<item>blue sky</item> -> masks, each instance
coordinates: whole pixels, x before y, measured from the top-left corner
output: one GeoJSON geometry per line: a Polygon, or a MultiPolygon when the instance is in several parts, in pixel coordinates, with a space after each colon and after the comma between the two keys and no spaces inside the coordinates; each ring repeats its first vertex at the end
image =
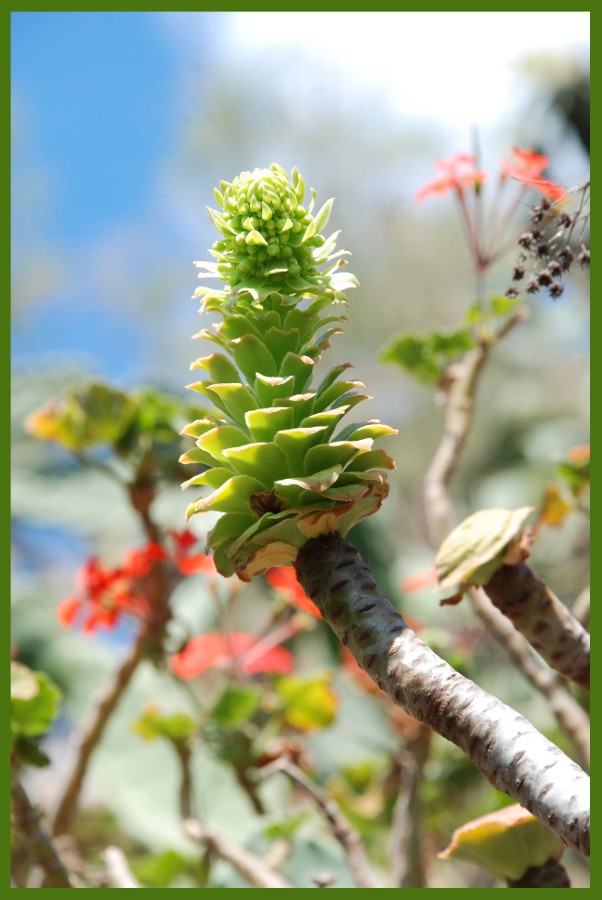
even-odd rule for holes
{"type": "MultiPolygon", "coordinates": [[[[224,78],[235,65],[254,73],[266,66],[265,103],[270,104],[270,92],[288,91],[293,101],[305,90],[299,79],[304,66],[326,65],[336,92],[311,99],[329,115],[329,102],[353,105],[355,96],[375,97],[394,115],[440,129],[449,141],[439,155],[456,152],[475,121],[486,131],[509,118],[520,99],[512,64],[521,52],[550,49],[587,51],[589,20],[588,13],[93,13],[21,12],[12,15],[13,155],[13,251],[16,283],[13,346],[15,360],[62,359],[73,353],[103,376],[134,380],[159,348],[151,295],[162,290],[173,296],[174,341],[184,341],[196,326],[189,299],[195,285],[192,265],[212,239],[202,209],[211,199],[213,182],[177,180],[178,153],[199,121],[209,134],[215,117],[220,115],[219,97],[211,96],[211,77],[224,78]],[[282,53],[290,53],[291,65],[281,67],[277,79],[268,67],[282,53]]],[[[271,163],[254,157],[257,135],[248,134],[247,167],[271,163]]],[[[285,132],[273,144],[288,152],[285,132]]]]}

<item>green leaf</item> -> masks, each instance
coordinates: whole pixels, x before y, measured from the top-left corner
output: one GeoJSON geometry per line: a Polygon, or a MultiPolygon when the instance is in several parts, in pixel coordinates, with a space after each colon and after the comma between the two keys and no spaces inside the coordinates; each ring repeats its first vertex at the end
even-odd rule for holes
{"type": "Polygon", "coordinates": [[[222,515],[208,535],[208,544],[215,550],[224,544],[237,538],[249,528],[257,523],[257,517],[253,513],[247,512],[232,512],[222,515]]]}
{"type": "Polygon", "coordinates": [[[315,411],[325,410],[334,403],[340,400],[340,398],[348,392],[354,394],[357,388],[364,388],[365,386],[361,381],[339,381],[332,384],[323,390],[319,391],[315,403],[315,411]]]}
{"type": "MultiPolygon", "coordinates": [[[[249,384],[253,384],[258,373],[269,377],[278,376],[278,369],[274,359],[261,338],[254,334],[247,333],[232,342],[232,353],[236,364],[245,377],[249,384]]],[[[263,403],[260,405],[269,405],[263,403]]]]}
{"type": "Polygon", "coordinates": [[[248,475],[260,481],[265,487],[269,487],[275,479],[285,477],[290,474],[290,469],[286,455],[279,446],[272,442],[267,443],[253,443],[224,450],[223,454],[234,469],[241,475],[248,475]]]}
{"type": "Polygon", "coordinates": [[[302,419],[301,424],[303,428],[313,429],[317,427],[326,429],[324,437],[324,443],[329,440],[334,432],[336,426],[349,410],[350,406],[345,405],[326,411],[314,413],[302,419]]]}
{"type": "Polygon", "coordinates": [[[234,685],[223,693],[213,711],[212,719],[219,727],[228,729],[236,727],[249,720],[259,707],[261,703],[263,695],[262,689],[256,686],[246,685],[234,685]]]}
{"type": "Polygon", "coordinates": [[[257,399],[251,389],[238,381],[237,383],[229,383],[225,384],[221,383],[211,384],[208,388],[208,395],[212,396],[216,395],[221,402],[217,404],[238,424],[246,428],[245,415],[248,411],[257,408],[257,399]]]}
{"type": "Polygon", "coordinates": [[[208,372],[211,381],[220,383],[239,382],[240,378],[237,368],[229,358],[222,354],[215,353],[208,356],[199,358],[191,364],[190,369],[201,369],[208,372]]]}
{"type": "Polygon", "coordinates": [[[334,202],[334,197],[325,202],[318,212],[315,217],[315,228],[318,233],[326,226],[330,216],[334,202]]]}
{"type": "Polygon", "coordinates": [[[327,444],[321,444],[310,449],[306,455],[304,463],[306,472],[318,471],[338,465],[344,468],[358,453],[370,450],[373,442],[369,439],[353,442],[349,441],[334,442],[327,444]]]}
{"type": "Polygon", "coordinates": [[[223,452],[226,449],[237,446],[243,445],[248,443],[248,435],[243,432],[239,429],[233,426],[220,426],[209,431],[202,435],[197,442],[199,448],[219,462],[228,465],[228,461],[223,452]]]}
{"type": "Polygon", "coordinates": [[[19,662],[11,661],[11,723],[13,735],[32,736],[44,734],[49,728],[57,713],[62,693],[46,674],[42,672],[34,672],[19,662]]]}
{"type": "Polygon", "coordinates": [[[503,295],[497,295],[492,297],[490,302],[492,313],[497,317],[503,317],[516,308],[520,301],[520,297],[512,298],[503,295]]]}
{"type": "Polygon", "coordinates": [[[179,462],[183,464],[199,464],[211,468],[219,461],[208,452],[199,447],[195,447],[182,454],[179,458],[179,462]]]}
{"type": "Polygon", "coordinates": [[[245,415],[245,423],[254,441],[272,441],[282,430],[290,429],[293,421],[293,413],[291,407],[279,407],[278,406],[249,410],[245,415]]]}
{"type": "Polygon", "coordinates": [[[160,710],[154,706],[148,706],[138,720],[132,724],[132,730],[140,736],[143,740],[152,741],[158,738],[163,738],[176,743],[184,743],[194,736],[197,730],[196,723],[188,714],[181,712],[166,716],[161,714],[160,710]]]}
{"type": "Polygon", "coordinates": [[[370,421],[362,424],[351,425],[341,431],[337,436],[337,440],[346,440],[355,441],[367,438],[374,440],[383,436],[398,434],[398,430],[383,424],[377,421],[370,421]]]}
{"type": "Polygon", "coordinates": [[[280,368],[280,375],[283,377],[293,376],[294,382],[292,393],[302,393],[311,379],[314,366],[314,362],[310,357],[302,356],[292,353],[287,353],[280,368]]]}
{"type": "Polygon", "coordinates": [[[338,706],[338,699],[331,686],[331,676],[329,672],[321,675],[301,676],[290,675],[277,679],[275,686],[283,705],[283,714],[288,724],[293,727],[305,732],[318,730],[329,726],[334,720],[338,706]]]}
{"type": "Polygon", "coordinates": [[[384,470],[391,470],[395,468],[395,464],[392,458],[381,448],[377,448],[360,454],[353,458],[347,467],[346,473],[367,472],[371,469],[384,470]]]}
{"type": "Polygon", "coordinates": [[[419,336],[412,334],[400,334],[383,352],[380,357],[383,362],[391,362],[407,370],[423,383],[428,384],[435,383],[441,376],[449,359],[462,354],[475,346],[475,340],[469,328],[448,332],[433,332],[424,336],[419,336]]]}
{"type": "Polygon", "coordinates": [[[189,506],[187,513],[188,518],[194,513],[210,510],[218,512],[251,512],[250,499],[252,494],[264,491],[264,484],[246,475],[236,475],[230,479],[208,497],[197,501],[189,506]]]}
{"type": "Polygon", "coordinates": [[[216,420],[207,417],[203,417],[195,420],[184,427],[180,432],[182,435],[186,435],[197,438],[208,431],[216,427],[216,420]]]}
{"type": "MultiPolygon", "coordinates": [[[[191,865],[187,859],[179,853],[173,850],[167,850],[162,853],[155,855],[146,855],[141,858],[131,860],[132,871],[137,879],[146,888],[169,888],[175,878],[186,872],[191,865]]],[[[195,866],[199,864],[195,862],[195,866]]]]}
{"type": "Polygon", "coordinates": [[[301,345],[300,334],[298,329],[269,328],[264,335],[265,345],[273,357],[279,371],[282,361],[288,352],[298,353],[301,345]]]}
{"type": "Polygon", "coordinates": [[[181,485],[183,490],[191,486],[207,486],[214,489],[219,487],[233,475],[232,470],[220,467],[209,468],[203,472],[192,477],[181,485]]]}
{"type": "Polygon", "coordinates": [[[285,453],[289,461],[291,472],[305,472],[304,461],[307,451],[312,447],[327,440],[327,427],[322,426],[280,430],[275,436],[274,441],[285,453]]]}
{"type": "Polygon", "coordinates": [[[447,356],[452,357],[457,356],[473,348],[476,343],[474,338],[469,330],[464,329],[452,332],[434,332],[429,336],[432,349],[437,356],[447,356]]]}
{"type": "Polygon", "coordinates": [[[277,492],[293,500],[298,492],[298,488],[309,491],[320,492],[330,487],[335,483],[342,470],[341,465],[335,465],[320,471],[301,477],[281,479],[274,482],[277,492]],[[289,492],[287,488],[294,488],[289,492]]]}
{"type": "Polygon", "coordinates": [[[294,392],[294,378],[290,376],[286,378],[282,378],[278,376],[268,377],[258,371],[255,378],[254,385],[254,389],[259,401],[260,406],[265,407],[273,405],[284,405],[283,401],[291,396],[294,392]]]}
{"type": "Polygon", "coordinates": [[[427,340],[411,335],[401,335],[381,355],[380,360],[393,363],[405,369],[415,376],[419,381],[425,384],[435,383],[441,375],[441,368],[434,356],[427,340]]]}

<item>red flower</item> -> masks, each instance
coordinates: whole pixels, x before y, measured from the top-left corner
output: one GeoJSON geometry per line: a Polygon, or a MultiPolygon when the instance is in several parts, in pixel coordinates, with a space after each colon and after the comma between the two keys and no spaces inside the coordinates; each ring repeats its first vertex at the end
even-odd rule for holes
{"type": "Polygon", "coordinates": [[[60,623],[65,627],[72,627],[80,623],[85,632],[91,632],[101,627],[112,628],[116,626],[121,615],[128,614],[140,619],[148,617],[150,610],[148,601],[143,591],[141,582],[150,572],[154,561],[158,558],[163,558],[163,552],[157,544],[150,544],[143,550],[131,551],[127,556],[123,566],[111,569],[103,567],[97,557],[92,557],[82,566],[75,579],[78,593],[67,598],[60,603],[57,609],[57,615],[60,623]]]}
{"type": "Polygon", "coordinates": [[[514,159],[513,163],[503,159],[501,165],[502,177],[512,177],[522,182],[527,186],[533,187],[554,201],[563,199],[569,195],[564,188],[548,179],[539,177],[548,165],[548,157],[542,154],[538,154],[531,150],[524,150],[514,147],[511,152],[514,159]]]}
{"type": "Polygon", "coordinates": [[[526,180],[539,177],[546,168],[548,164],[548,157],[542,154],[538,154],[531,150],[523,150],[516,147],[512,147],[511,154],[515,159],[511,162],[504,160],[501,161],[501,168],[502,174],[514,177],[522,180],[526,180]]]}
{"type": "Polygon", "coordinates": [[[212,557],[203,553],[197,553],[189,556],[189,552],[198,542],[198,537],[191,531],[187,529],[180,532],[173,530],[168,533],[174,545],[173,560],[182,574],[187,575],[191,575],[200,572],[212,576],[217,576],[217,571],[212,557]]]}
{"type": "Polygon", "coordinates": [[[402,590],[407,593],[416,592],[428,587],[435,585],[437,581],[437,571],[435,565],[433,565],[427,569],[402,578],[401,586],[402,590]]]}
{"type": "Polygon", "coordinates": [[[202,553],[189,553],[198,540],[190,530],[167,532],[173,546],[171,550],[156,542],[149,542],[144,548],[131,550],[127,554],[122,565],[115,568],[105,568],[95,556],[89,559],[76,576],[77,594],[66,598],[57,608],[57,615],[61,624],[68,628],[80,623],[88,633],[100,627],[115,628],[121,614],[129,614],[139,619],[146,619],[150,614],[150,606],[145,593],[146,588],[145,581],[151,574],[156,562],[171,561],[184,576],[200,572],[213,576],[218,576],[212,557],[202,553]]]}
{"type": "Polygon", "coordinates": [[[323,618],[318,608],[307,596],[303,590],[297,579],[294,567],[290,567],[275,567],[269,570],[266,575],[267,580],[271,587],[282,594],[287,600],[291,604],[296,607],[312,614],[318,618],[323,618]]]}
{"type": "Polygon", "coordinates": [[[265,673],[276,674],[287,674],[292,671],[294,658],[290,652],[282,647],[265,646],[262,650],[263,641],[252,635],[241,632],[222,633],[211,632],[192,638],[180,652],[171,658],[170,666],[175,675],[183,679],[193,679],[211,668],[221,668],[235,666],[241,671],[247,674],[265,673]]]}
{"type": "Polygon", "coordinates": [[[475,169],[476,157],[470,154],[460,153],[448,160],[439,160],[435,164],[440,173],[439,177],[429,182],[416,193],[415,200],[420,202],[432,195],[442,195],[454,189],[461,196],[465,186],[473,185],[477,189],[487,178],[487,173],[482,170],[475,169]]]}

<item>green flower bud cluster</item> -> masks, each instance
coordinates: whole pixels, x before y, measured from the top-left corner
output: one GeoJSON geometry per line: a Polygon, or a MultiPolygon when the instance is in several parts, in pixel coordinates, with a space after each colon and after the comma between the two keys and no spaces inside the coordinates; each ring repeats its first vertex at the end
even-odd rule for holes
{"type": "Polygon", "coordinates": [[[338,365],[312,389],[313,367],[333,335],[341,331],[342,316],[321,314],[332,303],[347,303],[343,290],[358,284],[354,276],[340,272],[342,251],[335,254],[336,234],[325,240],[318,232],[327,222],[333,202],[326,203],[315,218],[302,205],[305,185],[296,169],[289,180],[278,165],[243,173],[230,184],[223,182],[217,196],[224,213],[209,212],[224,239],[213,246],[217,264],[201,264],[205,277],[218,277],[225,284],[222,290],[199,289],[203,299],[200,313],[217,312],[222,320],[194,336],[216,343],[219,351],[197,359],[190,368],[203,370],[209,377],[188,386],[210,400],[213,408],[184,429],[197,443],[180,461],[201,464],[205,469],[182,486],[198,485],[210,489],[210,494],[189,505],[188,516],[206,511],[220,514],[207,539],[219,572],[248,580],[274,566],[291,564],[307,539],[335,531],[345,535],[354,524],[377,510],[388,493],[387,473],[395,464],[382,449],[373,449],[374,439],[396,431],[374,419],[338,428],[343,415],[366,397],[361,382],[341,379],[349,364],[338,365]]]}
{"type": "Polygon", "coordinates": [[[307,209],[303,204],[305,184],[297,169],[293,169],[290,182],[283,168],[273,163],[270,168],[244,172],[231,183],[222,181],[215,195],[223,212],[208,209],[213,224],[223,237],[214,244],[212,254],[218,260],[217,264],[200,262],[195,265],[207,271],[204,277],[217,276],[228,286],[225,291],[210,292],[205,286],[198,289],[197,295],[209,294],[223,301],[226,295],[243,291],[260,300],[273,291],[300,298],[306,292],[328,294],[330,299],[345,302],[342,291],[356,283],[353,276],[344,276],[339,270],[341,257],[345,252],[334,253],[337,233],[327,239],[319,232],[327,224],[334,200],[328,200],[314,217],[315,190],[307,209]],[[321,271],[320,266],[336,259],[336,263],[326,271],[321,271]]]}

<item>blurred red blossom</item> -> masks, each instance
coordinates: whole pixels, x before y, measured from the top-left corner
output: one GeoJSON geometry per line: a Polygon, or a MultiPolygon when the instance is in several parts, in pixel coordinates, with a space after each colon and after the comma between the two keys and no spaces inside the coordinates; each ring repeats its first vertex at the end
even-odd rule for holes
{"type": "Polygon", "coordinates": [[[564,199],[568,195],[565,189],[551,180],[539,177],[548,165],[548,157],[542,154],[538,154],[531,150],[523,150],[514,146],[511,151],[513,161],[502,160],[501,165],[502,178],[509,176],[524,183],[526,187],[533,187],[553,201],[564,199]]]}
{"type": "Polygon", "coordinates": [[[185,576],[200,572],[212,576],[217,575],[212,558],[202,553],[190,553],[199,540],[191,531],[168,531],[169,544],[163,545],[151,541],[143,548],[130,550],[126,555],[122,564],[116,567],[105,567],[96,556],[86,561],[76,576],[75,582],[77,591],[63,600],[58,606],[57,614],[60,624],[66,627],[81,626],[84,632],[90,633],[99,628],[114,628],[122,615],[129,615],[139,620],[148,620],[151,613],[151,606],[148,597],[148,579],[156,563],[170,561],[185,576]]]}
{"type": "Polygon", "coordinates": [[[463,153],[459,153],[448,160],[439,160],[434,164],[440,173],[438,177],[428,183],[419,190],[415,196],[416,201],[420,202],[432,195],[442,195],[454,189],[460,196],[465,186],[472,186],[478,188],[483,181],[487,180],[487,172],[475,169],[476,159],[474,155],[463,153]]]}
{"type": "Polygon", "coordinates": [[[298,608],[310,613],[318,618],[323,618],[318,608],[307,596],[303,590],[297,579],[294,567],[283,567],[275,567],[269,570],[266,575],[267,580],[271,587],[283,595],[289,603],[298,608]]]}
{"type": "Polygon", "coordinates": [[[293,655],[283,647],[273,646],[267,641],[263,641],[255,636],[244,632],[231,632],[227,633],[211,632],[191,638],[181,651],[171,658],[170,667],[174,674],[183,679],[194,679],[209,669],[235,667],[240,671],[247,674],[267,673],[272,674],[287,674],[292,671],[294,659],[293,655]]]}
{"type": "Polygon", "coordinates": [[[437,582],[437,571],[434,564],[426,569],[404,577],[401,582],[401,587],[404,592],[409,593],[417,592],[431,586],[435,586],[437,582]]]}

